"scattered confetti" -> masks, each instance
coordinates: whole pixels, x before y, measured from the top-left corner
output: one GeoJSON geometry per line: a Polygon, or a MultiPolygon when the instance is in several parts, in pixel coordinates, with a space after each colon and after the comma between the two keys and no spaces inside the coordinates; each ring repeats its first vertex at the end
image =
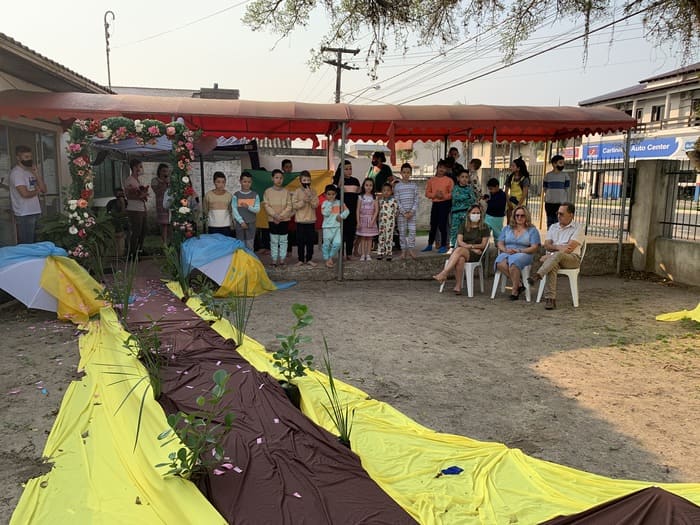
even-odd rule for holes
{"type": "Polygon", "coordinates": [[[236,466],[233,469],[235,472],[240,473],[242,472],[242,469],[240,467],[236,466]]]}
{"type": "Polygon", "coordinates": [[[227,472],[224,470],[219,469],[215,469],[214,468],[213,473],[218,476],[225,474],[227,472]]]}
{"type": "Polygon", "coordinates": [[[221,361],[219,361],[221,360],[217,361],[216,366],[220,366],[221,365],[221,361]]]}
{"type": "Polygon", "coordinates": [[[13,389],[8,392],[9,395],[15,395],[20,393],[22,391],[19,389],[13,389]]]}
{"type": "Polygon", "coordinates": [[[264,384],[260,384],[258,389],[261,390],[263,388],[264,384]]]}
{"type": "Polygon", "coordinates": [[[297,498],[302,498],[302,497],[298,492],[294,492],[292,495],[297,498]]]}
{"type": "Polygon", "coordinates": [[[280,421],[279,418],[274,418],[273,421],[275,424],[279,424],[280,421]]]}
{"type": "Polygon", "coordinates": [[[261,444],[263,443],[263,439],[262,437],[258,437],[256,441],[257,444],[261,444]]]}

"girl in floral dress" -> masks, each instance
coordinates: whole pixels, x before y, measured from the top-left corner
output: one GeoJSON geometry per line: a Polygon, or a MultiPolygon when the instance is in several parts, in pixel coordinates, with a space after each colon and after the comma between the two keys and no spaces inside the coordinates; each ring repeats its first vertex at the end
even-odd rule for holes
{"type": "Polygon", "coordinates": [[[393,194],[393,189],[390,183],[385,183],[382,188],[382,197],[379,206],[379,232],[377,258],[381,260],[384,256],[388,262],[392,260],[394,232],[398,213],[398,204],[393,194]]]}
{"type": "Polygon", "coordinates": [[[367,178],[363,183],[362,193],[359,199],[357,209],[357,227],[356,234],[359,240],[360,261],[367,261],[371,260],[370,254],[372,243],[372,239],[379,233],[377,225],[378,208],[378,204],[376,200],[374,182],[372,179],[367,178]]]}

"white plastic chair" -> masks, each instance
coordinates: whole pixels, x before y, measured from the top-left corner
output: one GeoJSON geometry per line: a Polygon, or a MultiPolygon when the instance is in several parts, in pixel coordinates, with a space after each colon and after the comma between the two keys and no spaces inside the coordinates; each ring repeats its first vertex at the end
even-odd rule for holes
{"type": "MultiPolygon", "coordinates": [[[[500,283],[501,293],[505,292],[507,278],[503,278],[501,281],[502,273],[500,270],[496,270],[491,295],[491,299],[494,299],[499,287],[499,281],[500,283]]],[[[521,272],[521,281],[525,288],[525,293],[527,302],[531,302],[531,292],[529,286],[527,286],[527,280],[530,275],[531,269],[531,265],[527,265],[521,272]]]]}
{"type": "MultiPolygon", "coordinates": [[[[461,277],[462,281],[462,287],[464,286],[464,282],[466,279],[468,297],[473,297],[474,293],[474,274],[478,269],[479,275],[481,293],[484,294],[484,264],[485,256],[489,249],[491,243],[490,238],[478,261],[465,263],[463,273],[461,277]]],[[[442,282],[439,292],[442,293],[446,282],[442,282]]],[[[445,267],[447,266],[449,259],[445,263],[445,267]]]]}
{"type": "MultiPolygon", "coordinates": [[[[586,242],[585,239],[581,246],[581,254],[579,267],[572,269],[559,269],[557,272],[558,275],[563,275],[568,278],[574,307],[579,307],[579,302],[578,279],[581,265],[586,251],[586,242]]],[[[541,278],[536,301],[539,304],[543,295],[547,276],[546,275],[541,278]]]]}

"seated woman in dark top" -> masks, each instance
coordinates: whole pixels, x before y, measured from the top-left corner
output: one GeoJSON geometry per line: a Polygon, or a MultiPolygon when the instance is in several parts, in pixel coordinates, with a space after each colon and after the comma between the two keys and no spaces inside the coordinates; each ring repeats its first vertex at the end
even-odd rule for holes
{"type": "Polygon", "coordinates": [[[490,235],[490,231],[483,221],[483,214],[481,208],[478,204],[474,204],[467,211],[466,219],[458,231],[456,247],[448,260],[444,269],[432,277],[440,282],[446,281],[452,269],[455,269],[455,278],[456,282],[454,290],[455,294],[461,295],[462,291],[462,278],[465,262],[477,262],[487,246],[490,235]]]}

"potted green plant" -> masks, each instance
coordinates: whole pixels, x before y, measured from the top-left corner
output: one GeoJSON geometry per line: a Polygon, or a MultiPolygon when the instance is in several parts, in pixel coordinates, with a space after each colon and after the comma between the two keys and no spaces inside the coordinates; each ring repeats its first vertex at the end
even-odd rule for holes
{"type": "Polygon", "coordinates": [[[170,427],[158,436],[158,440],[162,441],[161,448],[175,441],[181,442],[178,451],[169,453],[167,462],[157,464],[155,468],[169,468],[164,476],[177,476],[194,481],[202,489],[206,489],[206,483],[200,485],[199,481],[218,464],[225,460],[224,456],[223,441],[232,428],[235,417],[234,413],[229,410],[230,406],[225,403],[225,396],[230,390],[226,387],[231,375],[219,368],[212,376],[214,386],[208,391],[196,398],[197,410],[187,413],[181,411],[168,415],[167,419],[170,427]]]}
{"type": "Polygon", "coordinates": [[[274,365],[280,372],[284,378],[280,382],[291,402],[298,408],[300,407],[300,395],[298,387],[292,383],[293,378],[304,376],[307,368],[311,367],[313,363],[313,355],[301,356],[301,346],[311,341],[311,337],[301,335],[300,331],[311,324],[314,317],[308,313],[308,307],[302,304],[294,303],[291,308],[296,320],[289,335],[276,335],[280,343],[280,349],[273,353],[274,365]]]}
{"type": "Polygon", "coordinates": [[[325,337],[323,337],[325,350],[324,363],[324,367],[328,380],[328,387],[320,381],[319,381],[329,401],[329,405],[322,404],[324,409],[337,429],[339,434],[338,438],[341,444],[351,449],[350,439],[355,413],[355,408],[351,410],[348,404],[342,402],[336,386],[332,370],[328,345],[325,337]]]}

